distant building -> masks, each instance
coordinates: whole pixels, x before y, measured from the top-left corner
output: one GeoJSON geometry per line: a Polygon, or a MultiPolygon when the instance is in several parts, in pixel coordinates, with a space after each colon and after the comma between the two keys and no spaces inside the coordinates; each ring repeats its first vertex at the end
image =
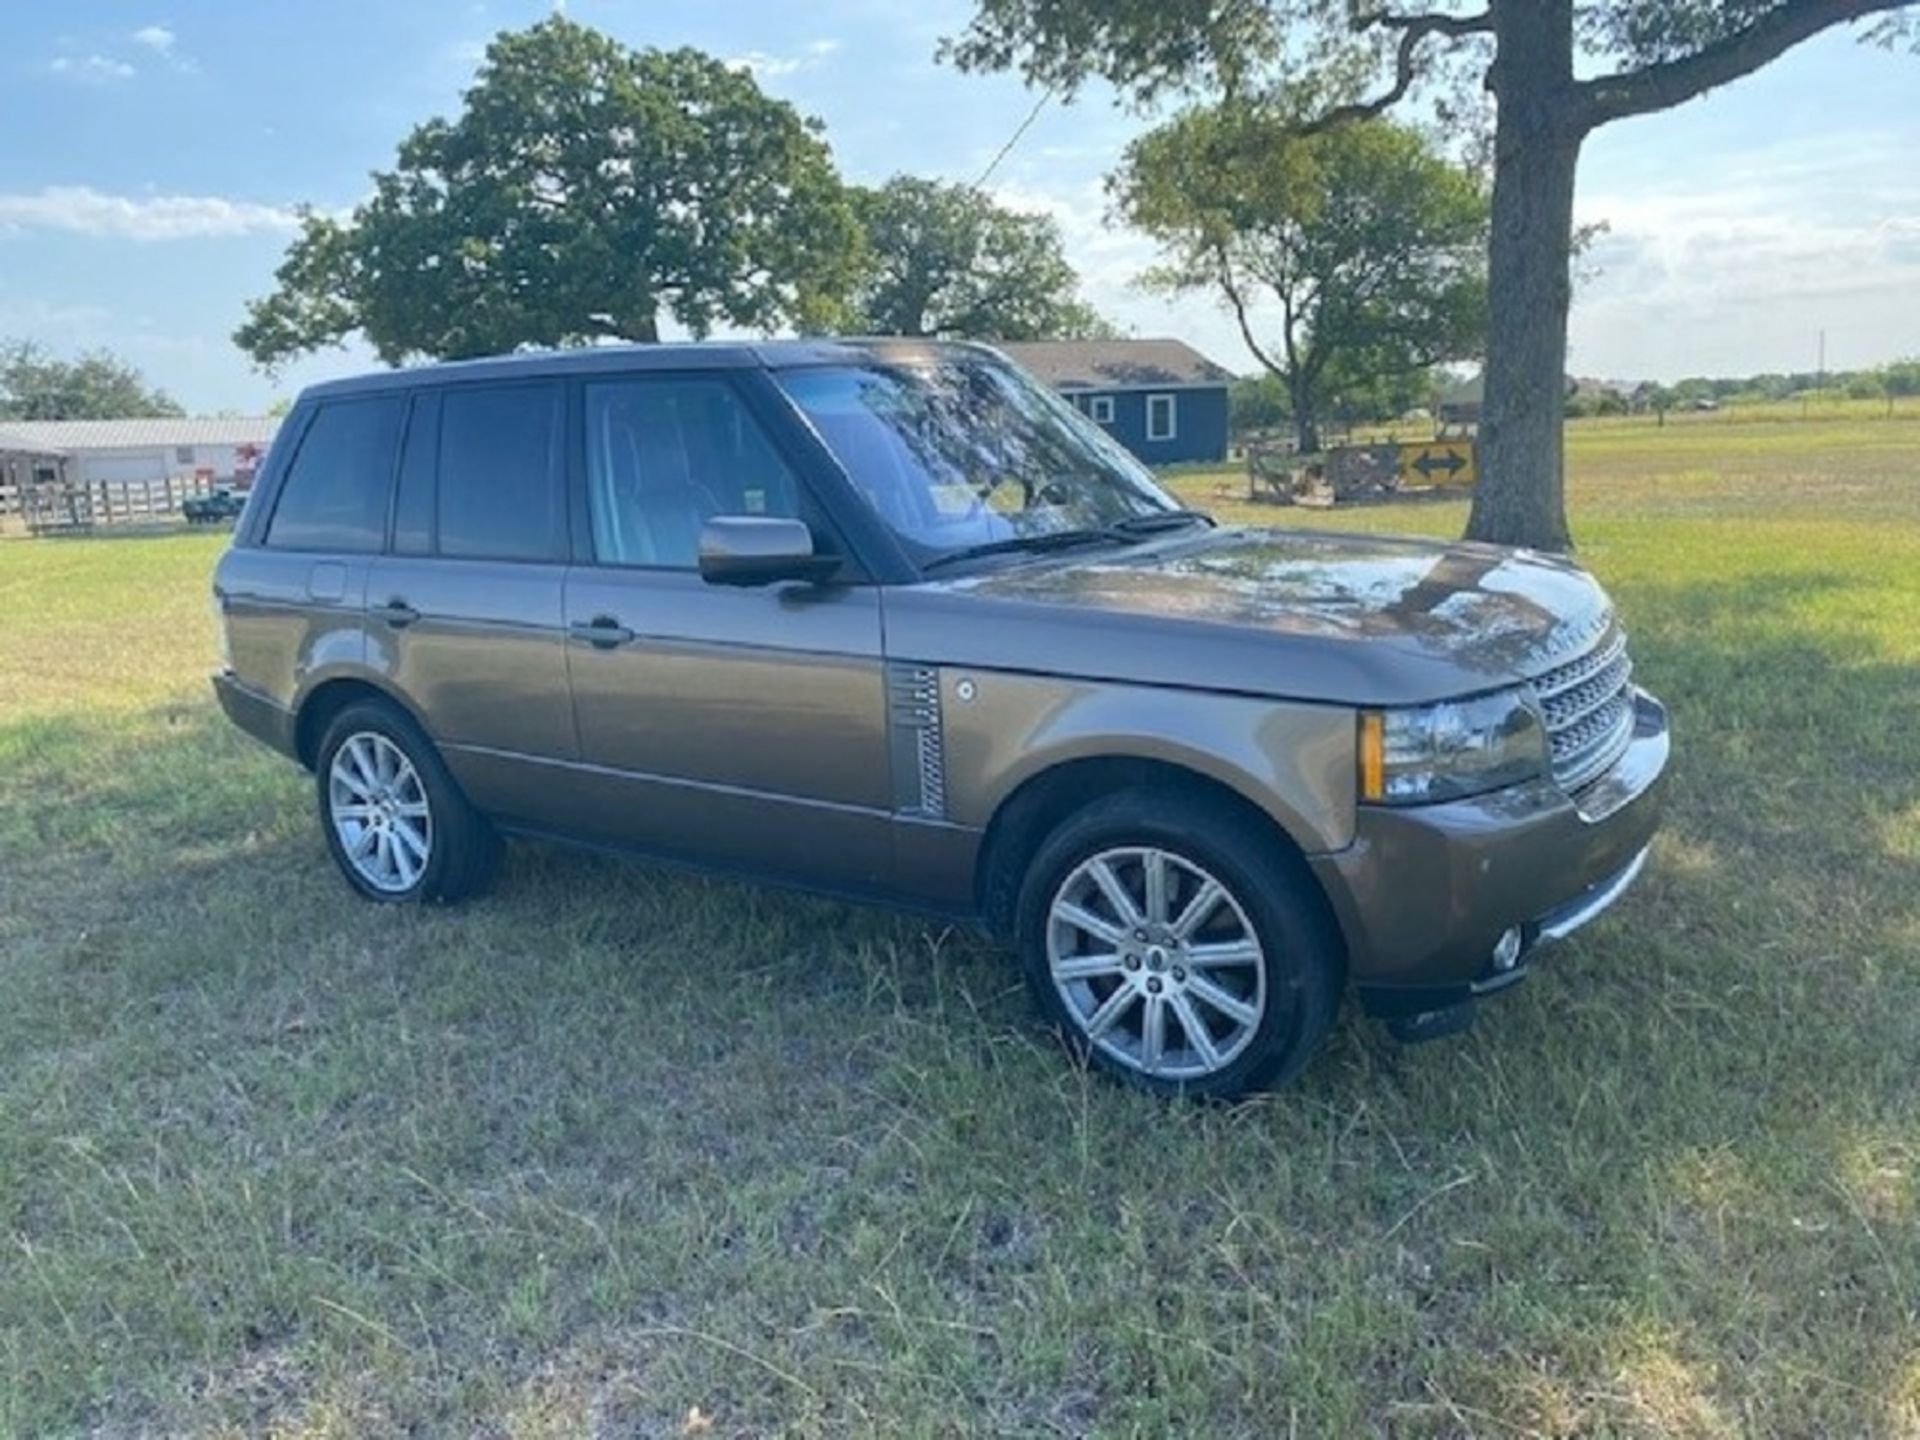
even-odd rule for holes
{"type": "Polygon", "coordinates": [[[162,481],[172,477],[222,484],[248,485],[280,423],[275,417],[207,418],[155,418],[109,420],[0,422],[0,487],[15,489],[35,483],[120,484],[162,481]]]}
{"type": "Polygon", "coordinates": [[[1484,398],[1484,375],[1476,374],[1472,376],[1446,380],[1441,385],[1435,398],[1434,412],[1441,427],[1476,427],[1480,422],[1484,398]]]}
{"type": "Polygon", "coordinates": [[[1223,461],[1228,448],[1228,391],[1233,375],[1181,341],[1170,339],[1122,339],[1079,341],[1004,342],[996,348],[1055,389],[1142,460],[1152,464],[1223,461]]]}

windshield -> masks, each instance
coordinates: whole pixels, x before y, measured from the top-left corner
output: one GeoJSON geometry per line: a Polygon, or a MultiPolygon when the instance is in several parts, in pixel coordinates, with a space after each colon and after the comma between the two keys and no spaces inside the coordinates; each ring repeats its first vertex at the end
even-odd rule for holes
{"type": "Polygon", "coordinates": [[[1135,518],[1179,511],[1177,505],[1129,454],[1059,397],[1004,363],[987,358],[940,358],[910,363],[875,363],[777,371],[776,377],[877,513],[921,558],[1048,535],[1104,531],[1135,518]]]}

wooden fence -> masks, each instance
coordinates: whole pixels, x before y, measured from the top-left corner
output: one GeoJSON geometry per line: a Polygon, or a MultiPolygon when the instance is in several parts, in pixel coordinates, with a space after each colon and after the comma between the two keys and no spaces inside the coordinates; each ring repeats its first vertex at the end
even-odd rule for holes
{"type": "Polygon", "coordinates": [[[0,533],[12,528],[34,534],[86,531],[104,525],[164,523],[180,516],[181,501],[211,493],[217,487],[215,481],[195,475],[174,475],[163,479],[126,481],[45,481],[15,486],[0,486],[0,533]]]}

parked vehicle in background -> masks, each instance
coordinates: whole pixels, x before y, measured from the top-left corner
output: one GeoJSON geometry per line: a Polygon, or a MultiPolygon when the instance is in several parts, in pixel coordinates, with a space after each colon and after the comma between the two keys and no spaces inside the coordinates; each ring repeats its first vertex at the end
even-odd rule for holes
{"type": "Polygon", "coordinates": [[[225,521],[237,519],[244,509],[245,497],[230,487],[220,487],[204,495],[188,497],[181,502],[181,512],[190,524],[215,524],[225,521]]]}
{"type": "Polygon", "coordinates": [[[1444,1032],[1527,972],[1536,950],[1605,910],[1639,873],[1655,825],[1669,742],[1664,710],[1632,682],[1624,635],[1600,586],[1570,563],[1524,552],[1370,537],[1225,529],[1177,504],[1098,428],[988,349],[916,342],[793,342],[588,350],[396,371],[311,388],[294,408],[214,580],[229,656],[214,684],[233,721],[314,771],[323,833],[347,881],[369,900],[460,900],[486,883],[502,833],[576,841],[978,921],[1016,948],[1041,1008],[1100,1067],[1151,1089],[1227,1096],[1286,1079],[1310,1057],[1347,989],[1409,1039],[1444,1032]]]}

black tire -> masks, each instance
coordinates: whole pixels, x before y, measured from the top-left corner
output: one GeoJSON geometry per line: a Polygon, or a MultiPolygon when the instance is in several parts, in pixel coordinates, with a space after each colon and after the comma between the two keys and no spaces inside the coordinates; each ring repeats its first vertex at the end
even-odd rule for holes
{"type": "Polygon", "coordinates": [[[315,774],[320,823],[328,848],[346,881],[365,898],[384,903],[454,903],[484,891],[498,864],[500,841],[492,826],[468,801],[429,738],[411,716],[390,701],[367,699],[347,705],[329,723],[316,755],[315,774]],[[360,737],[381,737],[406,759],[418,781],[417,789],[428,810],[426,859],[410,882],[393,888],[372,882],[349,855],[334,815],[334,762],[343,746],[360,737]]]}
{"type": "Polygon", "coordinates": [[[1337,1012],[1344,951],[1316,881],[1263,820],[1231,803],[1174,786],[1130,788],[1091,803],[1062,822],[1040,845],[1022,879],[1015,915],[1016,943],[1030,991],[1043,1014],[1078,1056],[1127,1083],[1158,1093],[1226,1099],[1282,1084],[1296,1075],[1316,1051],[1337,1012]],[[1062,954],[1063,963],[1109,964],[1103,948],[1112,943],[1127,970],[1056,983],[1049,940],[1082,933],[1079,926],[1054,916],[1055,900],[1087,899],[1075,909],[1117,930],[1118,910],[1091,876],[1117,876],[1145,914],[1146,865],[1150,854],[1161,854],[1162,911],[1178,921],[1210,877],[1225,889],[1188,938],[1156,925],[1145,943],[1138,928],[1119,938],[1085,932],[1088,954],[1062,954]],[[1155,1037],[1170,1047],[1177,1028],[1181,1049],[1163,1051],[1169,1073],[1148,1073],[1147,1006],[1159,1011],[1155,1037]],[[1242,950],[1247,931],[1258,944],[1258,958],[1221,971],[1199,956],[1242,950]],[[1120,1007],[1101,1041],[1090,1038],[1087,1025],[1107,1009],[1106,1000],[1120,1007]],[[1223,992],[1244,1011],[1258,1011],[1251,1021],[1212,1008],[1223,992]],[[1196,1019],[1206,1029],[1211,1061],[1186,1029],[1196,1019]],[[1128,986],[1154,986],[1154,999],[1118,995],[1128,986]],[[1139,880],[1128,881],[1123,871],[1138,851],[1139,880]],[[1134,1051],[1130,1059],[1109,1049],[1134,1051]]]}

